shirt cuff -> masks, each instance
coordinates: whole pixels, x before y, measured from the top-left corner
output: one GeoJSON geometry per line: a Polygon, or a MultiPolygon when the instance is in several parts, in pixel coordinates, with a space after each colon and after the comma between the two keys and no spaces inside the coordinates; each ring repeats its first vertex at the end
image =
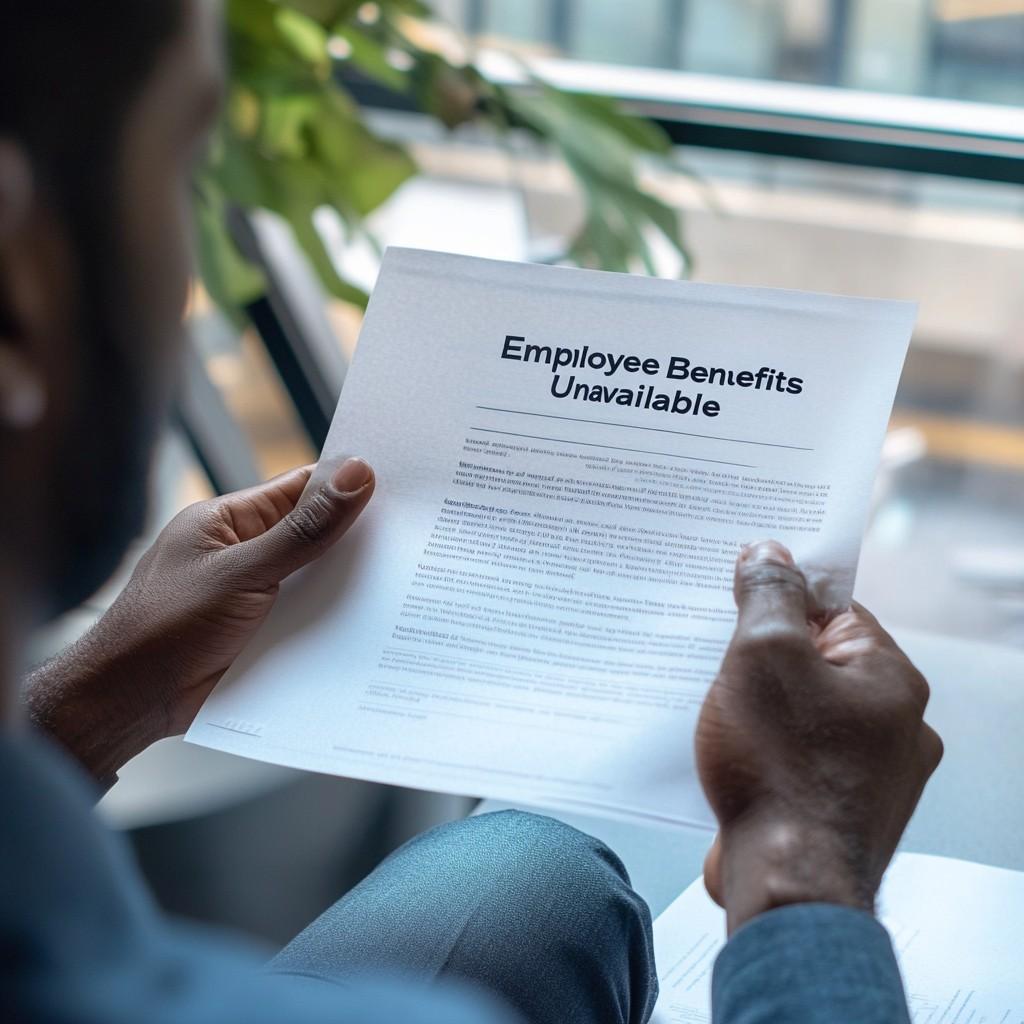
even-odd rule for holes
{"type": "Polygon", "coordinates": [[[718,1024],[752,1024],[763,1021],[833,1024],[837,1021],[856,1021],[860,1024],[908,1024],[909,1018],[900,972],[888,933],[874,917],[862,911],[831,904],[794,904],[760,915],[739,929],[725,946],[715,965],[712,984],[713,1020],[718,1024]]]}

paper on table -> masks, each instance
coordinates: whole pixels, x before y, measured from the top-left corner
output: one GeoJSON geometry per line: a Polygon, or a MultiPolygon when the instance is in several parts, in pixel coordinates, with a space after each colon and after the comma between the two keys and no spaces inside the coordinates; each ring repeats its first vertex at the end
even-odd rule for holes
{"type": "MultiPolygon", "coordinates": [[[[1016,1024],[1024,1018],[1024,979],[1019,922],[1024,914],[1024,873],[922,854],[898,854],[883,881],[879,904],[880,917],[892,935],[914,1024],[950,1024],[971,1021],[1016,1024]]],[[[701,878],[697,880],[654,922],[655,950],[661,991],[651,1024],[700,1024],[710,1021],[711,971],[725,938],[724,913],[708,898],[701,878]]]]}
{"type": "Polygon", "coordinates": [[[696,714],[733,628],[732,566],[740,544],[770,535],[787,542],[820,587],[822,601],[848,603],[877,459],[914,318],[914,305],[766,290],[716,286],[489,261],[408,250],[388,251],[314,484],[350,453],[366,457],[378,472],[376,497],[340,547],[287,583],[270,618],[201,711],[187,739],[258,759],[389,783],[672,822],[712,821],[695,775],[691,742],[696,714]]]}

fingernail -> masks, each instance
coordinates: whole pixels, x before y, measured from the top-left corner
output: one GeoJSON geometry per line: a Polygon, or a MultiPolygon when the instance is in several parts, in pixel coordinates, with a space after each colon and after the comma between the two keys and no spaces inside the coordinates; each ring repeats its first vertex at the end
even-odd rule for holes
{"type": "Polygon", "coordinates": [[[334,475],[332,479],[332,486],[342,494],[351,494],[360,491],[369,483],[372,473],[370,466],[360,458],[350,458],[344,462],[334,475]]]}
{"type": "Polygon", "coordinates": [[[788,549],[777,541],[765,540],[744,546],[740,557],[743,562],[781,562],[788,565],[793,565],[794,561],[792,555],[788,549]]]}

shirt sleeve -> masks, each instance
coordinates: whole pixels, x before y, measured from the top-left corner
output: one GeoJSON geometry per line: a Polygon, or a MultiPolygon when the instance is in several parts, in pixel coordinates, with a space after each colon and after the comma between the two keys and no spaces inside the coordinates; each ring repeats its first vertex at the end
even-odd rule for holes
{"type": "Polygon", "coordinates": [[[909,1024],[909,1015],[901,977],[889,935],[874,917],[864,912],[829,904],[801,904],[780,908],[757,917],[737,931],[724,948],[715,965],[712,986],[713,1024],[844,1024],[909,1024]]]}

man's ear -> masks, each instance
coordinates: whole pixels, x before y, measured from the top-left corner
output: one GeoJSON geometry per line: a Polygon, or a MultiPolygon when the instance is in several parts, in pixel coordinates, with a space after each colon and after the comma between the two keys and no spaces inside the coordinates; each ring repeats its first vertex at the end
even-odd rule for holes
{"type": "Polygon", "coordinates": [[[23,240],[30,222],[35,198],[31,164],[23,148],[12,140],[0,138],[0,431],[31,429],[41,421],[45,412],[46,396],[42,375],[35,363],[32,347],[28,342],[33,326],[26,322],[38,307],[38,296],[21,261],[28,255],[20,251],[19,240],[23,240]]]}

